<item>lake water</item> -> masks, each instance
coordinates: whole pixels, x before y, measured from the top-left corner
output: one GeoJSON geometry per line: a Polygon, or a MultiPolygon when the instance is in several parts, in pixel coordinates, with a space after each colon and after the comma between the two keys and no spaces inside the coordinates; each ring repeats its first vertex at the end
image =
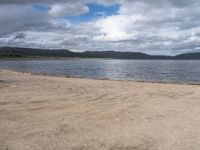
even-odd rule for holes
{"type": "Polygon", "coordinates": [[[153,82],[181,83],[200,84],[200,61],[172,60],[109,60],[89,59],[83,60],[84,59],[80,60],[10,60],[8,61],[4,60],[0,60],[0,69],[10,69],[18,71],[36,73],[40,73],[49,75],[64,76],[78,77],[103,79],[122,80],[146,81],[153,82]]]}

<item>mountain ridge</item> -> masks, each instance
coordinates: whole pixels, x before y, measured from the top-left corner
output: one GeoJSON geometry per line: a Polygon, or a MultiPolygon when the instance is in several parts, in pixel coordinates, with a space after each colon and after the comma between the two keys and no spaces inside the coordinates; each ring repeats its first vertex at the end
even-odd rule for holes
{"type": "Polygon", "coordinates": [[[175,56],[161,55],[151,55],[139,52],[130,52],[110,51],[92,51],[78,52],[74,52],[67,49],[56,49],[58,50],[52,49],[46,49],[30,48],[10,47],[0,47],[0,58],[16,58],[39,57],[54,57],[56,58],[60,57],[67,58],[101,58],[120,59],[134,59],[138,60],[139,59],[143,60],[148,59],[155,60],[159,59],[168,60],[200,60],[200,53],[188,53],[180,54],[175,56]]]}

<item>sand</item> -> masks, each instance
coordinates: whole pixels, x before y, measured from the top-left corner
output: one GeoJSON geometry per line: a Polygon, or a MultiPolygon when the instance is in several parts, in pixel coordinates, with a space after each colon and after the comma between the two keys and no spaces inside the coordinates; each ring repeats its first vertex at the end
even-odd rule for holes
{"type": "Polygon", "coordinates": [[[39,75],[33,75],[26,73],[19,73],[11,71],[1,70],[0,73],[0,150],[95,150],[200,150],[200,86],[196,85],[163,84],[157,83],[144,83],[125,81],[114,81],[72,78],[55,77],[51,77],[39,75]]]}

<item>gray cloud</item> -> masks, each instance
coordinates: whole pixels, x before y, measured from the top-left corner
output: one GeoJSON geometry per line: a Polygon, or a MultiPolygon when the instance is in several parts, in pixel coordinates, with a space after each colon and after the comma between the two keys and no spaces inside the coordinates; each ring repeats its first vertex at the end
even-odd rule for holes
{"type": "Polygon", "coordinates": [[[68,2],[66,1],[71,2],[73,2],[73,0],[0,0],[0,3],[3,4],[29,4],[40,3],[44,3],[42,4],[47,3],[45,4],[53,3],[68,2]]]}
{"type": "Polygon", "coordinates": [[[12,32],[28,30],[41,29],[46,28],[50,25],[49,20],[49,19],[46,14],[35,12],[34,11],[31,6],[26,6],[22,7],[13,5],[11,6],[0,6],[0,21],[1,19],[0,26],[0,34],[2,35],[12,33],[12,32]]]}
{"type": "Polygon", "coordinates": [[[118,2],[117,0],[0,0],[0,4],[20,4],[18,5],[25,4],[49,4],[64,3],[62,4],[66,3],[70,4],[77,3],[81,3],[83,4],[88,3],[92,3],[90,2],[96,3],[108,5],[118,2]]]}
{"type": "Polygon", "coordinates": [[[24,33],[20,33],[16,35],[15,38],[16,39],[21,39],[25,38],[26,35],[24,33]]]}

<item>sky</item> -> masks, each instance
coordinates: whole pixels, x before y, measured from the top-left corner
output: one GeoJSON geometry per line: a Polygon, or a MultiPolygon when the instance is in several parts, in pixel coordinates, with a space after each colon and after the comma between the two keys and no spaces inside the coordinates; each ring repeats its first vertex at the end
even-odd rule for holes
{"type": "Polygon", "coordinates": [[[200,52],[200,0],[0,0],[0,46],[11,46],[50,49],[67,49],[78,52],[87,51],[119,51],[142,52],[150,54],[165,55],[174,55],[189,52],[200,52]]]}

